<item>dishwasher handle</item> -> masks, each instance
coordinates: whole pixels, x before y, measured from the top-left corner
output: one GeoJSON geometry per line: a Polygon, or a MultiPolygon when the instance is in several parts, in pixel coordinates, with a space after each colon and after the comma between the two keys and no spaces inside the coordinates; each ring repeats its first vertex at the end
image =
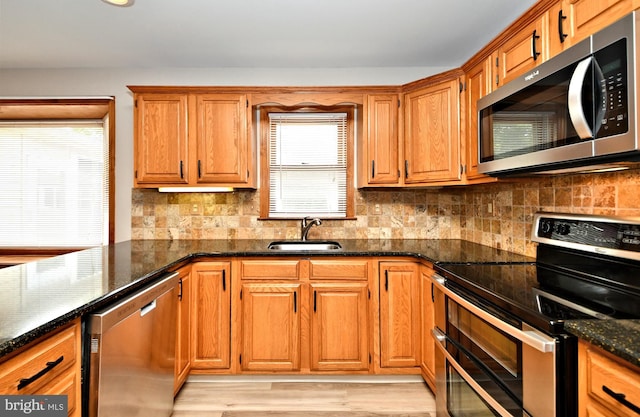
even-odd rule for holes
{"type": "Polygon", "coordinates": [[[160,278],[155,282],[132,295],[113,305],[105,309],[90,315],[90,331],[92,335],[98,335],[103,334],[111,328],[120,322],[133,314],[139,313],[142,317],[152,311],[156,305],[156,299],[177,287],[179,280],[179,276],[178,272],[173,272],[160,278]]]}

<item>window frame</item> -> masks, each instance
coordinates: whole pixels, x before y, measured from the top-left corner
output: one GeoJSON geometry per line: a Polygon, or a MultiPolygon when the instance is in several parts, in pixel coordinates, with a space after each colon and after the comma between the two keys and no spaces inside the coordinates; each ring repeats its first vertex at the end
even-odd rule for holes
{"type": "Polygon", "coordinates": [[[355,106],[351,105],[323,106],[262,106],[258,107],[260,150],[260,220],[297,220],[303,217],[270,217],[270,202],[269,141],[270,137],[269,120],[269,113],[321,113],[347,113],[347,126],[346,131],[347,135],[346,152],[347,161],[346,174],[346,215],[342,217],[327,217],[328,220],[355,220],[355,189],[354,180],[355,162],[354,157],[355,135],[355,106]]]}
{"type": "MultiPolygon", "coordinates": [[[[96,119],[101,119],[105,121],[104,127],[107,137],[109,151],[107,173],[109,182],[108,189],[108,244],[113,244],[115,240],[115,97],[101,97],[95,98],[89,97],[84,98],[32,99],[0,99],[0,120],[11,121],[85,120],[96,119]]],[[[53,256],[84,249],[87,247],[1,247],[0,256],[14,255],[35,256],[53,256]]]]}

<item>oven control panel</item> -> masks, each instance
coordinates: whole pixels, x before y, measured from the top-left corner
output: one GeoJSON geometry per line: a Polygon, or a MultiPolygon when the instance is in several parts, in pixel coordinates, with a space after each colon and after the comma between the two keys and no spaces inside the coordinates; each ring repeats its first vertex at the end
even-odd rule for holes
{"type": "Polygon", "coordinates": [[[534,218],[534,225],[532,233],[532,241],[567,247],[573,247],[577,249],[590,250],[596,252],[634,259],[640,259],[640,218],[629,218],[587,215],[582,215],[547,213],[537,213],[534,218]],[[606,250],[615,250],[614,254],[606,250]],[[625,252],[632,253],[625,256],[625,252]]]}

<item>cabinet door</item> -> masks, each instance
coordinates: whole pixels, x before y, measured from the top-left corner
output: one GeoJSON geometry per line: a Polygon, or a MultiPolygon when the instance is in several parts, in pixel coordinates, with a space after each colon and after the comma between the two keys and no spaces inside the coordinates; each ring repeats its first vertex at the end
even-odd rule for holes
{"type": "Polygon", "coordinates": [[[435,325],[434,310],[435,299],[434,288],[431,278],[433,270],[427,266],[421,265],[420,270],[421,300],[421,319],[422,323],[421,332],[421,369],[423,377],[431,389],[435,392],[435,343],[431,333],[435,325]]]}
{"type": "Polygon", "coordinates": [[[368,282],[341,283],[312,283],[310,287],[311,345],[311,362],[310,366],[312,371],[339,370],[367,370],[369,362],[368,335],[368,282]]]}
{"type": "Polygon", "coordinates": [[[183,267],[179,272],[179,289],[178,298],[177,321],[176,352],[174,386],[174,396],[178,392],[186,380],[190,370],[191,322],[191,279],[190,281],[191,266],[183,267]]]}
{"type": "Polygon", "coordinates": [[[419,286],[418,265],[410,262],[380,262],[380,301],[381,367],[414,367],[420,364],[420,309],[419,286]]]}
{"type": "Polygon", "coordinates": [[[193,264],[191,276],[192,281],[192,322],[194,326],[192,330],[192,346],[191,365],[192,369],[228,369],[230,365],[230,325],[231,319],[230,262],[201,262],[193,264]]]}
{"type": "Polygon", "coordinates": [[[544,31],[543,18],[539,18],[511,36],[505,43],[498,48],[498,77],[497,81],[499,85],[503,85],[530,70],[548,58],[547,43],[547,35],[544,31]]]}
{"type": "Polygon", "coordinates": [[[467,111],[465,135],[467,153],[466,156],[466,175],[467,179],[490,178],[485,175],[478,172],[478,163],[479,159],[478,144],[478,114],[477,101],[488,93],[490,89],[491,79],[491,66],[492,58],[489,57],[472,68],[466,75],[466,89],[467,111]]]}
{"type": "Polygon", "coordinates": [[[197,140],[196,144],[197,152],[196,170],[197,170],[197,183],[247,183],[248,175],[249,143],[247,129],[247,99],[245,95],[235,94],[208,94],[196,96],[196,111],[197,125],[196,130],[197,140]]]}
{"type": "Polygon", "coordinates": [[[570,36],[571,31],[570,7],[565,2],[560,0],[555,4],[551,6],[548,12],[548,50],[549,54],[548,58],[552,58],[572,45],[573,38],[570,36]]]}
{"type": "Polygon", "coordinates": [[[405,171],[404,183],[409,184],[425,184],[446,181],[459,180],[461,176],[460,169],[459,110],[459,81],[456,79],[434,85],[405,95],[405,122],[404,141],[405,171]]]}
{"type": "Polygon", "coordinates": [[[611,24],[640,7],[640,2],[636,0],[564,0],[571,26],[570,41],[574,44],[611,24]]]}
{"type": "Polygon", "coordinates": [[[398,117],[399,99],[397,94],[389,94],[385,95],[372,95],[367,97],[366,120],[367,125],[366,132],[366,144],[363,150],[364,156],[360,169],[366,178],[365,185],[398,184],[400,179],[398,152],[398,117]]]}
{"type": "Polygon", "coordinates": [[[242,370],[247,371],[294,371],[300,369],[300,357],[301,285],[297,283],[244,283],[241,290],[242,348],[240,361],[242,370]]]}
{"type": "Polygon", "coordinates": [[[187,135],[187,96],[182,94],[140,94],[135,97],[134,127],[136,125],[134,146],[135,164],[135,185],[143,187],[147,184],[188,184],[187,135]]]}

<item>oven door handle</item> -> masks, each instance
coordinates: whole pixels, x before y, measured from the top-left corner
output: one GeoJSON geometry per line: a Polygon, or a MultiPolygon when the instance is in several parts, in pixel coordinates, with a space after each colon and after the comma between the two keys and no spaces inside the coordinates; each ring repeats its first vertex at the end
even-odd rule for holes
{"type": "Polygon", "coordinates": [[[483,320],[517,339],[521,342],[543,353],[555,352],[555,339],[554,339],[534,330],[522,330],[508,324],[493,315],[474,305],[466,299],[452,291],[445,286],[446,279],[438,274],[434,274],[434,283],[440,291],[463,307],[483,320]]]}
{"type": "MultiPolygon", "coordinates": [[[[503,417],[513,417],[513,415],[509,412],[477,383],[452,356],[446,349],[446,342],[447,336],[437,328],[432,328],[432,335],[436,342],[435,344],[451,366],[456,370],[465,381],[490,407],[496,411],[503,417]]],[[[522,414],[525,416],[528,414],[524,413],[522,414]]]]}

